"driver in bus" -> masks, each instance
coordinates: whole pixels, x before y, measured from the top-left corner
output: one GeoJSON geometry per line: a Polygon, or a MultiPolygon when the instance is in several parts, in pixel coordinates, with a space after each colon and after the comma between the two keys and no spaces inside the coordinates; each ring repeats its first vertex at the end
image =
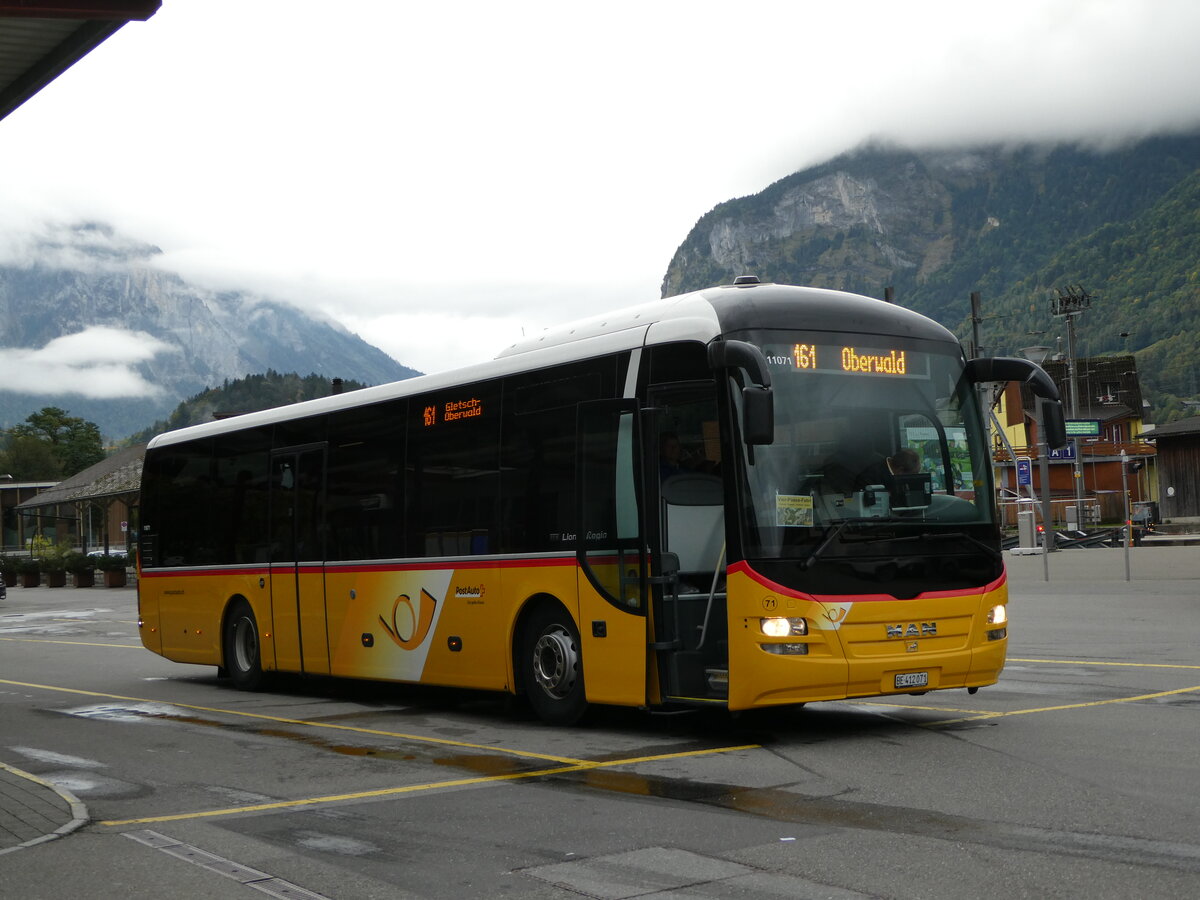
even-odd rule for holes
{"type": "Polygon", "coordinates": [[[889,472],[893,475],[912,475],[921,473],[921,462],[919,454],[915,450],[906,447],[899,450],[886,460],[889,472]]]}
{"type": "Polygon", "coordinates": [[[660,469],[660,479],[664,481],[670,477],[681,474],[686,471],[682,463],[682,445],[676,432],[670,431],[665,431],[660,434],[659,441],[660,469]]]}

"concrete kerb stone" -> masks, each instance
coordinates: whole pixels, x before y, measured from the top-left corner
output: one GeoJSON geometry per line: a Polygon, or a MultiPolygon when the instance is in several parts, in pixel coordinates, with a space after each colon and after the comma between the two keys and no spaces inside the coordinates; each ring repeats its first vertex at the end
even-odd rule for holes
{"type": "Polygon", "coordinates": [[[26,848],[67,835],[81,827],[90,820],[86,806],[70,792],[36,776],[0,762],[0,855],[26,848]]]}

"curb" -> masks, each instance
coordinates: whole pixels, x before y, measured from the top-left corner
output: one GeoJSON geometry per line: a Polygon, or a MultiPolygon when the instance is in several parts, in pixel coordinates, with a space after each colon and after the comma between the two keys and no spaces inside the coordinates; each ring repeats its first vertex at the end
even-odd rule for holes
{"type": "MultiPolygon", "coordinates": [[[[26,780],[46,789],[54,794],[68,806],[72,817],[70,821],[51,832],[10,847],[0,848],[0,855],[37,845],[69,834],[86,824],[90,820],[86,806],[70,792],[32,774],[0,762],[0,770],[9,774],[26,780]]],[[[10,799],[7,795],[0,791],[0,807],[5,807],[10,799]]]]}

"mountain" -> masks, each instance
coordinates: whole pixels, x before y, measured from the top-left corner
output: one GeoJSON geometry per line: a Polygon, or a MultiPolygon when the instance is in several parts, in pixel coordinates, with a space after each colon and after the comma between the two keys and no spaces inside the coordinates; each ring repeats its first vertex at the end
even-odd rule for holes
{"type": "Polygon", "coordinates": [[[1014,354],[1029,344],[1052,344],[1066,333],[1063,321],[1052,316],[1051,301],[1069,285],[1082,286],[1093,299],[1090,310],[1077,319],[1077,357],[1133,352],[1154,417],[1164,422],[1188,413],[1186,401],[1198,399],[1195,372],[1200,363],[1200,134],[1152,138],[1106,151],[1073,145],[988,146],[924,151],[872,145],[786,177],[757,194],[722,203],[699,220],[672,258],[663,286],[664,296],[728,281],[738,274],[756,274],[763,280],[832,287],[882,297],[886,286],[894,286],[896,302],[936,318],[964,339],[970,337],[970,292],[983,295],[981,344],[991,354],[1014,354]]]}
{"type": "Polygon", "coordinates": [[[419,374],[334,322],[323,320],[286,303],[241,291],[212,291],[153,265],[159,248],[131,240],[104,224],[89,223],[54,229],[28,249],[21,262],[0,265],[0,348],[42,348],[52,340],[97,326],[144,333],[167,347],[129,367],[159,391],[147,396],[92,400],[68,389],[56,394],[19,393],[11,388],[15,379],[0,376],[0,427],[9,427],[44,406],[58,406],[97,424],[108,438],[123,437],[166,418],[184,398],[229,380],[267,371],[310,373],[375,385],[419,374]]]}

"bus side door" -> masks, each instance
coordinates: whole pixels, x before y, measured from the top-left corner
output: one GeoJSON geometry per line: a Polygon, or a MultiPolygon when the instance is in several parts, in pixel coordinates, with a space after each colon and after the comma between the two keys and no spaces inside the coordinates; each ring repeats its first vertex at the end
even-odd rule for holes
{"type": "Polygon", "coordinates": [[[640,446],[637,403],[633,399],[584,402],[578,407],[577,492],[580,515],[576,538],[578,569],[578,621],[582,643],[586,691],[589,702],[643,706],[647,701],[647,553],[643,536],[639,470],[640,446]]]}
{"type": "Polygon", "coordinates": [[[330,669],[325,605],[323,528],[325,493],[325,448],[323,444],[277,450],[271,457],[270,536],[271,555],[270,576],[273,633],[277,667],[281,670],[328,674],[330,669]]]}

